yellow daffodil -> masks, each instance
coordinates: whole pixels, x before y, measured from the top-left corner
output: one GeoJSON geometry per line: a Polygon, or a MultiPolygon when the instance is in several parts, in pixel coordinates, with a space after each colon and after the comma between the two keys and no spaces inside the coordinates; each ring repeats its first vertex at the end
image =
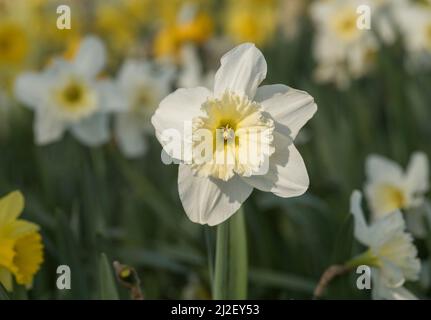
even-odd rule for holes
{"type": "Polygon", "coordinates": [[[24,27],[20,24],[9,21],[0,21],[0,66],[4,66],[17,65],[23,62],[28,52],[28,39],[24,27]]]}
{"type": "Polygon", "coordinates": [[[229,1],[226,8],[225,20],[226,32],[232,39],[234,42],[238,43],[250,41],[260,45],[267,43],[272,37],[275,31],[277,25],[276,21],[277,15],[277,10],[276,1],[270,0],[253,0],[251,1],[229,1]]]}
{"type": "Polygon", "coordinates": [[[213,29],[213,22],[211,17],[194,5],[187,4],[183,6],[175,19],[166,21],[164,25],[156,36],[154,44],[154,52],[157,57],[172,56],[176,57],[179,53],[183,45],[187,43],[202,44],[212,35],[213,29]]]}
{"type": "Polygon", "coordinates": [[[13,275],[19,285],[31,286],[34,277],[43,261],[43,246],[41,236],[39,232],[39,226],[33,223],[18,218],[24,209],[24,198],[20,192],[15,191],[0,199],[0,281],[7,290],[12,290],[13,275]]]}
{"type": "Polygon", "coordinates": [[[99,5],[96,11],[95,27],[98,34],[104,38],[110,48],[111,48],[116,52],[124,52],[124,50],[130,50],[137,36],[137,26],[134,19],[130,19],[130,15],[126,9],[120,3],[103,1],[99,5]]]}

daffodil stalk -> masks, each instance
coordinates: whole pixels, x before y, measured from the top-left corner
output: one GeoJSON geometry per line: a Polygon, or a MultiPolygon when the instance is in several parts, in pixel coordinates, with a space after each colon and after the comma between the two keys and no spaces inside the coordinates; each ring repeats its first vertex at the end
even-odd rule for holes
{"type": "Polygon", "coordinates": [[[248,271],[247,258],[247,243],[244,216],[242,207],[241,209],[229,219],[217,227],[216,257],[215,262],[215,272],[213,288],[213,297],[215,300],[234,299],[246,299],[247,295],[247,275],[248,271]]]}
{"type": "Polygon", "coordinates": [[[360,265],[375,266],[378,264],[377,257],[373,254],[371,250],[368,250],[363,253],[351,259],[345,263],[341,265],[333,265],[326,269],[326,270],[322,275],[314,291],[314,298],[316,299],[321,297],[324,291],[331,281],[338,276],[343,275],[353,270],[360,265]]]}

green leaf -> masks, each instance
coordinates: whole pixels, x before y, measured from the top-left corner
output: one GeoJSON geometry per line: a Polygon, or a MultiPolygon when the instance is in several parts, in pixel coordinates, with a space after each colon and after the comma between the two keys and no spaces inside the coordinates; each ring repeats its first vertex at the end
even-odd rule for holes
{"type": "Polygon", "coordinates": [[[99,298],[102,300],[119,300],[119,296],[116,285],[115,279],[112,268],[106,254],[102,253],[99,260],[99,298]]]}
{"type": "Polygon", "coordinates": [[[213,297],[215,300],[230,299],[246,299],[247,295],[247,244],[244,217],[242,208],[237,213],[232,216],[229,220],[218,226],[217,233],[215,272],[213,290],[213,297]]]}
{"type": "Polygon", "coordinates": [[[10,298],[6,290],[2,284],[0,282],[0,300],[10,300],[10,298]]]}
{"type": "Polygon", "coordinates": [[[292,274],[283,273],[279,272],[275,272],[271,270],[254,269],[250,271],[250,281],[256,284],[273,288],[279,288],[286,289],[312,294],[316,284],[314,281],[292,274]]]}
{"type": "Polygon", "coordinates": [[[350,259],[352,255],[353,239],[353,233],[354,225],[353,216],[349,213],[344,220],[337,234],[337,238],[334,249],[332,259],[334,263],[343,263],[350,259]]]}

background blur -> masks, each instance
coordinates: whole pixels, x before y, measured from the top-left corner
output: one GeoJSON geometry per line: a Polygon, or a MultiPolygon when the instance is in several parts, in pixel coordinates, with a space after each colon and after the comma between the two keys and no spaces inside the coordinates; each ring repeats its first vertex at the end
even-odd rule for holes
{"type": "MultiPolygon", "coordinates": [[[[0,0],[0,196],[19,188],[26,198],[25,218],[40,225],[45,249],[45,260],[27,296],[32,299],[99,299],[100,276],[99,257],[103,251],[110,262],[116,260],[137,268],[145,299],[185,298],[205,299],[211,296],[210,266],[214,258],[215,228],[194,224],[186,217],[178,197],[176,166],[164,166],[160,160],[161,147],[152,134],[148,136],[149,148],[144,155],[131,159],[123,155],[114,136],[106,145],[92,148],[82,145],[68,133],[61,141],[44,146],[34,144],[32,111],[17,103],[13,93],[14,79],[20,72],[43,69],[55,55],[71,56],[82,38],[90,34],[99,36],[106,44],[109,62],[103,77],[115,77],[120,66],[128,57],[171,66],[175,71],[172,87],[204,84],[218,66],[221,55],[238,43],[252,41],[263,51],[268,64],[267,84],[281,83],[309,92],[319,107],[318,112],[302,131],[296,142],[308,169],[311,183],[309,191],[301,198],[285,199],[255,190],[245,205],[250,266],[249,298],[258,299],[312,298],[313,289],[324,270],[331,264],[346,261],[362,249],[352,236],[352,223],[349,212],[349,198],[353,189],[362,189],[365,180],[364,163],[370,152],[384,155],[405,166],[412,152],[420,150],[431,156],[431,6],[425,1],[368,1],[372,6],[372,42],[361,43],[357,51],[348,41],[348,25],[339,39],[326,38],[325,29],[332,21],[327,10],[320,10],[319,5],[331,3],[335,7],[337,1],[271,0],[226,0],[222,1],[138,0],[96,1],[0,0]],[[72,289],[61,291],[56,288],[56,267],[65,264],[72,269],[72,289]],[[72,14],[72,30],[58,30],[56,7],[61,4],[69,4],[72,14]],[[422,31],[421,45],[411,40],[422,31]],[[421,26],[414,14],[426,17],[421,26]],[[192,48],[193,56],[187,55],[185,48],[192,48]]],[[[369,298],[370,292],[356,290],[354,273],[339,278],[330,285],[327,298],[369,298]]],[[[431,297],[430,282],[431,267],[424,262],[421,280],[406,286],[421,297],[431,297]]],[[[426,263],[431,251],[431,235],[416,241],[420,258],[426,263]]],[[[127,290],[119,286],[121,297],[128,298],[127,290]]]]}

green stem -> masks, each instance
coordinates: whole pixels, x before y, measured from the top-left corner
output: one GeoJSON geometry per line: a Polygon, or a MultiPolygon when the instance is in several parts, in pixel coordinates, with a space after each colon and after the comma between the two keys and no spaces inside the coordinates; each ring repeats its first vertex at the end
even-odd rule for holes
{"type": "Polygon", "coordinates": [[[344,264],[347,268],[352,269],[353,269],[361,265],[367,265],[371,267],[377,267],[379,266],[379,262],[377,257],[373,254],[371,250],[368,250],[363,253],[353,258],[344,264]]]}
{"type": "Polygon", "coordinates": [[[243,210],[239,209],[237,213],[232,216],[229,220],[218,226],[217,231],[216,256],[215,261],[215,272],[213,288],[213,297],[215,300],[230,299],[246,299],[247,295],[247,243],[243,210]]]}

